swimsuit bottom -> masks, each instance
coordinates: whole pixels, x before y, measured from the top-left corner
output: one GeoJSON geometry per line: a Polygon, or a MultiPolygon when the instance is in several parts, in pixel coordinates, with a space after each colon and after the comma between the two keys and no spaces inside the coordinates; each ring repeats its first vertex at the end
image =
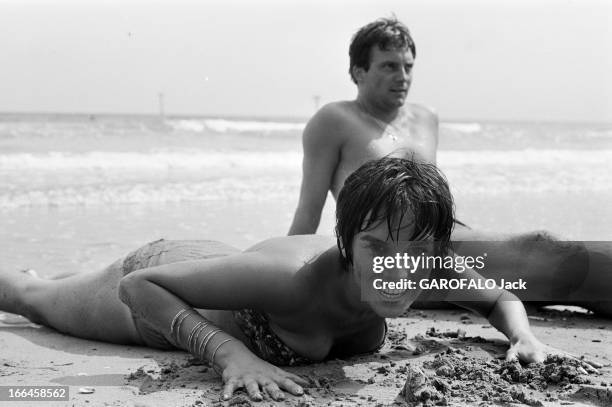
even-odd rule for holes
{"type": "MultiPolygon", "coordinates": [[[[183,261],[216,258],[241,252],[239,250],[220,242],[209,240],[167,240],[161,239],[150,243],[128,254],[123,261],[122,268],[124,276],[136,270],[183,261]]],[[[170,342],[163,333],[145,320],[132,313],[133,322],[145,346],[158,349],[169,350],[179,348],[178,344],[170,342]]]]}

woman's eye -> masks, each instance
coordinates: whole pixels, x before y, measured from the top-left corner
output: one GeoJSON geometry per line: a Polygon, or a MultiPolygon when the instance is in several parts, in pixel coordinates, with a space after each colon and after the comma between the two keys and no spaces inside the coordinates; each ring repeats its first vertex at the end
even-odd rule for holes
{"type": "Polygon", "coordinates": [[[375,244],[370,244],[369,246],[373,251],[377,253],[381,253],[385,252],[386,248],[386,246],[382,244],[377,244],[373,243],[375,244]]]}

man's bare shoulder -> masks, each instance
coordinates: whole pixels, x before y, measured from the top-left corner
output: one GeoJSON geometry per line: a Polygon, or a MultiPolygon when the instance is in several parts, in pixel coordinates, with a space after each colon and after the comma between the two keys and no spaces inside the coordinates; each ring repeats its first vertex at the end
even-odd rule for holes
{"type": "Polygon", "coordinates": [[[315,117],[320,115],[324,117],[343,117],[347,115],[351,116],[355,114],[355,101],[334,101],[326,104],[322,107],[319,110],[315,115],[315,117]]]}
{"type": "Polygon", "coordinates": [[[315,114],[309,121],[304,131],[303,136],[305,141],[317,142],[319,140],[323,141],[329,146],[330,141],[335,140],[341,145],[345,140],[348,134],[350,134],[356,122],[356,117],[354,105],[351,101],[340,101],[326,104],[318,110],[315,114]]]}
{"type": "Polygon", "coordinates": [[[323,124],[334,129],[344,129],[349,124],[354,123],[357,116],[355,102],[351,101],[338,101],[329,103],[320,108],[312,118],[309,123],[323,124]]]}
{"type": "Polygon", "coordinates": [[[416,120],[423,122],[438,122],[438,116],[435,110],[428,106],[417,104],[410,103],[405,105],[403,109],[406,113],[413,117],[416,120]]]}

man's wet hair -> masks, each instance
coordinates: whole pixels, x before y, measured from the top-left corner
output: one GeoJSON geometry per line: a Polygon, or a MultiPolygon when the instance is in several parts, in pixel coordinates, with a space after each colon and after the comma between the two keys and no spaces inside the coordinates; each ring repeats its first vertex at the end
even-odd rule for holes
{"type": "Polygon", "coordinates": [[[392,240],[397,240],[399,236],[399,228],[405,215],[413,212],[415,225],[410,241],[434,240],[438,253],[447,253],[450,248],[450,237],[455,222],[453,199],[446,179],[435,165],[402,158],[386,157],[367,162],[349,176],[346,180],[338,196],[336,208],[336,226],[335,230],[339,248],[343,255],[342,262],[345,267],[353,263],[352,245],[356,234],[375,226],[381,222],[386,222],[392,240]]]}
{"type": "Polygon", "coordinates": [[[372,46],[377,45],[379,49],[384,51],[392,49],[409,49],[412,53],[413,58],[416,58],[416,50],[414,42],[407,27],[394,16],[390,18],[380,18],[362,27],[353,35],[349,49],[350,64],[349,73],[354,83],[357,83],[353,73],[353,67],[359,67],[368,70],[370,66],[370,57],[372,46]]]}

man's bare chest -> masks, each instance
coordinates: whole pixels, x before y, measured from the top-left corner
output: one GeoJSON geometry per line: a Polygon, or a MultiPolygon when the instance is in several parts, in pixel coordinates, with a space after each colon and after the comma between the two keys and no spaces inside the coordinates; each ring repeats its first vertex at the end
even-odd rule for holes
{"type": "Polygon", "coordinates": [[[348,140],[343,147],[341,160],[348,166],[354,170],[366,161],[373,159],[378,159],[389,155],[404,158],[413,158],[429,162],[434,162],[435,158],[436,142],[435,135],[428,134],[427,130],[413,127],[399,128],[388,128],[384,130],[374,131],[371,130],[355,133],[348,140]]]}

